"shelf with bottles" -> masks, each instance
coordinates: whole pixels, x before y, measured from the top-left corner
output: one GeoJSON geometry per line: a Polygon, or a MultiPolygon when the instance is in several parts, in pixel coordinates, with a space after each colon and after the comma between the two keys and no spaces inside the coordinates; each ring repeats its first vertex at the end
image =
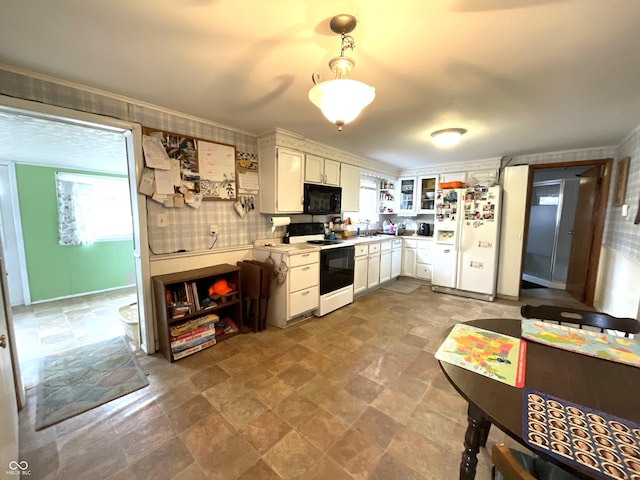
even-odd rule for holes
{"type": "Polygon", "coordinates": [[[396,208],[395,203],[395,191],[393,182],[388,180],[380,180],[378,191],[378,210],[380,214],[391,214],[395,213],[396,208]]]}

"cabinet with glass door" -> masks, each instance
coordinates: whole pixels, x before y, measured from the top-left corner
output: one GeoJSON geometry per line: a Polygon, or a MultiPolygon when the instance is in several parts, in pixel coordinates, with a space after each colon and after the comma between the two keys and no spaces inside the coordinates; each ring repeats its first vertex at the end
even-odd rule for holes
{"type": "Polygon", "coordinates": [[[435,210],[435,197],[437,180],[435,176],[425,176],[418,179],[418,214],[433,214],[435,210]]]}
{"type": "Polygon", "coordinates": [[[397,213],[400,215],[416,215],[417,180],[416,177],[399,178],[399,187],[398,191],[399,199],[399,208],[397,213]]]}

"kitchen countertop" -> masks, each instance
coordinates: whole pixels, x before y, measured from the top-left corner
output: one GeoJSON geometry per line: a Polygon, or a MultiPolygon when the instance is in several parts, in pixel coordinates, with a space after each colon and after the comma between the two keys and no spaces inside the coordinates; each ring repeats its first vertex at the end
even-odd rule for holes
{"type": "MultiPolygon", "coordinates": [[[[320,251],[320,246],[305,243],[289,244],[282,243],[282,239],[277,238],[254,240],[254,248],[259,248],[265,250],[290,254],[296,254],[320,251]]],[[[409,235],[401,235],[377,234],[379,235],[368,236],[350,237],[346,239],[338,237],[336,239],[340,244],[351,245],[366,243],[372,243],[396,239],[434,240],[432,236],[421,236],[413,234],[409,235]]]]}

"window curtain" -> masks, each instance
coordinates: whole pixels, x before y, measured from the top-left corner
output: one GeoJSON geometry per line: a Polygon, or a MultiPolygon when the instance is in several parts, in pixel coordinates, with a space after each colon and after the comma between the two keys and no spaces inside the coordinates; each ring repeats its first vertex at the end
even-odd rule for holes
{"type": "Polygon", "coordinates": [[[85,183],[79,183],[63,179],[61,175],[56,175],[58,218],[58,243],[61,245],[86,245],[94,243],[94,235],[91,218],[91,208],[93,193],[93,185],[85,183]]]}

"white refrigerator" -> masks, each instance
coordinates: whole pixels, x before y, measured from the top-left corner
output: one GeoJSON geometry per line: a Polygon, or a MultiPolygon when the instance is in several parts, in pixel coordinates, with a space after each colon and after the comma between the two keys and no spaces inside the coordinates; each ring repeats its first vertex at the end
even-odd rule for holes
{"type": "Polygon", "coordinates": [[[434,226],[435,253],[433,262],[432,289],[440,292],[458,294],[491,301],[495,300],[497,277],[498,246],[500,218],[501,190],[499,186],[492,187],[479,187],[438,191],[436,195],[436,210],[434,226]]]}

